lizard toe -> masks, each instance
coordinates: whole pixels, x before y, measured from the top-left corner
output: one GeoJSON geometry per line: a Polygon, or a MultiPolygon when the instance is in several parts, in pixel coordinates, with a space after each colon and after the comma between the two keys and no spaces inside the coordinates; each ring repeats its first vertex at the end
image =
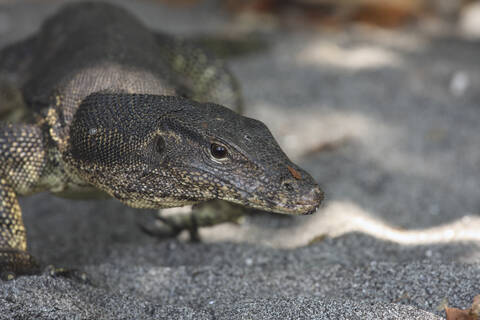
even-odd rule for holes
{"type": "Polygon", "coordinates": [[[93,285],[94,284],[92,280],[86,272],[77,269],[71,268],[56,267],[53,265],[49,265],[45,268],[43,273],[49,276],[54,277],[60,277],[76,281],[81,283],[93,285]]]}
{"type": "Polygon", "coordinates": [[[151,236],[159,238],[172,238],[178,236],[182,230],[182,229],[167,219],[163,217],[158,216],[152,223],[139,223],[139,227],[143,230],[142,231],[151,236]]]}

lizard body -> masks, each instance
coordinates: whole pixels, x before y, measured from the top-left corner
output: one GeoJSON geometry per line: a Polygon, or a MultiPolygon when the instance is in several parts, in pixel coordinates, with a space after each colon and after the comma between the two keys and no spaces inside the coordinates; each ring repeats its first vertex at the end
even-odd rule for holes
{"type": "Polygon", "coordinates": [[[222,105],[238,110],[242,103],[235,80],[222,61],[206,54],[203,50],[165,35],[152,32],[126,11],[113,5],[97,3],[70,4],[46,21],[38,33],[0,51],[0,72],[19,87],[29,113],[24,122],[0,124],[0,272],[27,274],[37,270],[35,261],[28,253],[18,197],[46,190],[60,196],[73,196],[93,193],[109,195],[132,207],[145,208],[160,208],[175,207],[215,199],[224,200],[250,207],[282,213],[305,214],[314,212],[322,200],[322,192],[311,176],[289,160],[263,123],[240,115],[222,105]]]}

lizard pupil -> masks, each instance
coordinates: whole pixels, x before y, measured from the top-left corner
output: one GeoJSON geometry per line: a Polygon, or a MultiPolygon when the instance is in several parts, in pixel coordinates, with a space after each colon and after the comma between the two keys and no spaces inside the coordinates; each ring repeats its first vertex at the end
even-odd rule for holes
{"type": "Polygon", "coordinates": [[[224,146],[214,143],[212,143],[210,149],[212,156],[217,159],[222,159],[226,157],[227,155],[227,150],[224,146]]]}

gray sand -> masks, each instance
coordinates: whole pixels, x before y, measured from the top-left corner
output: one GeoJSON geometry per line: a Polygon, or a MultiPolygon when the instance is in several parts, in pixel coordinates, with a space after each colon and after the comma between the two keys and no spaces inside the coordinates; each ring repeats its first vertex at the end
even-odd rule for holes
{"type": "MultiPolygon", "coordinates": [[[[474,296],[480,294],[480,118],[480,43],[469,42],[454,34],[434,33],[418,29],[388,32],[357,28],[338,33],[298,30],[285,32],[271,25],[264,30],[273,44],[270,50],[230,61],[243,87],[248,115],[265,121],[289,156],[313,174],[326,191],[327,201],[316,214],[306,217],[290,217],[261,213],[247,217],[242,225],[225,224],[201,231],[203,243],[191,243],[183,239],[160,240],[147,236],[139,230],[138,224],[150,220],[150,213],[127,208],[115,201],[70,201],[43,194],[21,199],[32,253],[44,263],[78,268],[87,272],[95,284],[90,285],[48,276],[22,277],[13,281],[0,283],[0,319],[408,319],[440,319],[444,316],[443,305],[468,309],[474,296]],[[311,152],[324,143],[343,139],[347,141],[332,150],[311,152]]],[[[245,20],[232,20],[208,1],[193,8],[171,8],[156,2],[117,1],[133,11],[153,28],[183,35],[245,29],[245,20]]],[[[0,1],[0,47],[35,31],[46,16],[55,11],[61,1],[0,1]]]]}

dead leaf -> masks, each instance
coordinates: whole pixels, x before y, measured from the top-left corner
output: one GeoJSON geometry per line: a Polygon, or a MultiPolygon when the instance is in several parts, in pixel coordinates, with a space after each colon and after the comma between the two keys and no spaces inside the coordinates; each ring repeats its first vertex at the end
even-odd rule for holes
{"type": "Polygon", "coordinates": [[[480,318],[480,295],[478,295],[474,297],[472,307],[471,309],[474,315],[476,315],[477,318],[480,318]]]}
{"type": "Polygon", "coordinates": [[[391,4],[383,2],[375,2],[377,3],[372,3],[360,5],[355,11],[352,17],[353,22],[354,21],[387,28],[395,28],[405,24],[410,20],[412,20],[416,17],[417,13],[414,8],[397,4],[391,4]]]}
{"type": "Polygon", "coordinates": [[[472,306],[469,310],[464,310],[456,308],[451,308],[445,307],[446,316],[447,320],[480,320],[479,318],[480,314],[480,295],[477,295],[473,300],[472,306]]]}
{"type": "Polygon", "coordinates": [[[474,317],[470,314],[469,310],[463,310],[455,308],[450,308],[446,307],[445,309],[446,315],[447,320],[477,320],[478,318],[479,317],[474,317]]]}
{"type": "Polygon", "coordinates": [[[245,12],[262,15],[268,14],[276,19],[280,23],[292,26],[320,26],[322,30],[325,27],[337,28],[347,24],[358,22],[371,25],[387,28],[401,27],[411,21],[415,21],[424,15],[427,7],[425,4],[428,0],[348,0],[341,1],[337,0],[245,0],[241,1],[235,0],[226,0],[226,7],[229,11],[237,14],[245,12]]]}

